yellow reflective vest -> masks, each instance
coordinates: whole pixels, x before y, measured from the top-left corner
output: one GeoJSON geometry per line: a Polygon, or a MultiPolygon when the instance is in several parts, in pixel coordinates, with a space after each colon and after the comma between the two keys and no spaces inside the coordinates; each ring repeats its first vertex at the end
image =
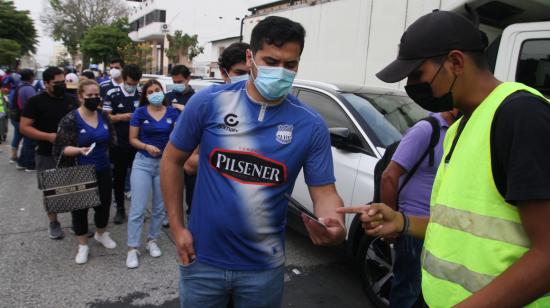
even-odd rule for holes
{"type": "MultiPolygon", "coordinates": [[[[507,97],[516,91],[524,90],[546,99],[536,90],[519,83],[505,82],[496,87],[475,110],[464,127],[448,163],[445,162],[460,124],[459,120],[448,129],[444,143],[444,154],[435,179],[431,198],[430,219],[426,233],[422,258],[422,290],[426,303],[431,307],[450,307],[459,303],[488,284],[518,260],[530,247],[530,242],[521,223],[518,209],[505,201],[497,189],[493,178],[490,143],[491,127],[496,110],[507,97]]],[[[550,307],[550,296],[545,296],[532,303],[532,307],[550,307]]]]}

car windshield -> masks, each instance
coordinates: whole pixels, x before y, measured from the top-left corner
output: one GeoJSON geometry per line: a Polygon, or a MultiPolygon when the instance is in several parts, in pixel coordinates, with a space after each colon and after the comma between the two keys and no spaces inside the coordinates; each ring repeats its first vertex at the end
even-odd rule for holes
{"type": "Polygon", "coordinates": [[[343,93],[343,95],[363,119],[379,140],[383,147],[385,147],[401,139],[403,133],[411,126],[419,120],[427,116],[427,112],[421,108],[408,98],[403,96],[383,94],[343,93]]]}

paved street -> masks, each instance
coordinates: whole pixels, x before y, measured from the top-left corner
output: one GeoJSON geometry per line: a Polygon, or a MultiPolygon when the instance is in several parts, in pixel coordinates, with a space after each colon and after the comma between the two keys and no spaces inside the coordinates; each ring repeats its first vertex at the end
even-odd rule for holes
{"type": "MultiPolygon", "coordinates": [[[[73,261],[78,246],[76,240],[70,233],[70,214],[64,214],[59,217],[67,236],[64,240],[56,241],[47,238],[47,220],[42,208],[40,192],[37,188],[35,174],[16,170],[14,165],[8,163],[9,148],[4,142],[0,147],[0,211],[2,222],[0,226],[0,307],[174,307],[178,307],[178,271],[175,259],[175,250],[167,229],[163,229],[159,244],[164,254],[158,259],[151,258],[143,248],[139,269],[128,270],[125,265],[126,249],[124,244],[126,239],[126,225],[109,225],[108,230],[119,246],[113,250],[106,250],[93,240],[90,241],[90,259],[86,265],[78,265],[73,261]]],[[[287,231],[287,268],[285,278],[284,307],[370,307],[354,271],[342,248],[315,248],[308,239],[294,231],[287,231]]]]}

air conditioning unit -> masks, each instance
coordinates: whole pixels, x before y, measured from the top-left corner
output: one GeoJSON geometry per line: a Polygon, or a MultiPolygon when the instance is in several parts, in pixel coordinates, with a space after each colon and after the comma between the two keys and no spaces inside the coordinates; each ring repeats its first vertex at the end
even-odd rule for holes
{"type": "Polygon", "coordinates": [[[162,24],[161,27],[161,31],[165,33],[169,32],[169,25],[165,23],[166,24],[162,24]]]}

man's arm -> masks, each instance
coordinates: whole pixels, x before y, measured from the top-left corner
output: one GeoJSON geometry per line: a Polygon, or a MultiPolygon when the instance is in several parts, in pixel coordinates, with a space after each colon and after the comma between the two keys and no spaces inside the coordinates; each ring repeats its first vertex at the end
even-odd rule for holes
{"type": "Polygon", "coordinates": [[[304,215],[301,215],[312,242],[316,245],[337,245],[344,241],[346,236],[346,230],[343,215],[336,212],[336,209],[343,207],[343,203],[337,192],[334,184],[327,184],[329,185],[315,186],[309,186],[309,192],[314,205],[314,210],[315,214],[326,227],[323,227],[312,221],[304,215]]]}
{"type": "Polygon", "coordinates": [[[192,154],[186,162],[184,166],[184,169],[187,175],[193,175],[197,174],[198,165],[199,161],[199,147],[197,147],[193,152],[192,154]]]}
{"type": "Polygon", "coordinates": [[[33,127],[34,120],[33,119],[22,116],[20,122],[20,133],[29,138],[35,140],[43,141],[47,141],[54,144],[56,137],[56,133],[49,133],[43,132],[33,127]]]}
{"type": "Polygon", "coordinates": [[[523,307],[550,292],[550,223],[550,200],[536,200],[538,201],[519,202],[518,207],[524,229],[531,242],[531,248],[520,259],[488,285],[461,303],[456,307],[523,307]]]}
{"type": "Polygon", "coordinates": [[[184,182],[182,165],[183,166],[191,154],[179,150],[169,141],[164,151],[160,166],[160,177],[162,194],[163,194],[164,205],[167,210],[171,232],[175,241],[178,253],[183,264],[189,264],[195,258],[195,254],[193,246],[193,240],[191,234],[184,226],[183,193],[184,182]]]}
{"type": "Polygon", "coordinates": [[[380,192],[381,202],[389,206],[393,209],[397,209],[398,190],[399,184],[399,180],[401,176],[407,173],[407,171],[397,163],[391,160],[387,167],[382,174],[381,179],[380,188],[380,192]]]}

